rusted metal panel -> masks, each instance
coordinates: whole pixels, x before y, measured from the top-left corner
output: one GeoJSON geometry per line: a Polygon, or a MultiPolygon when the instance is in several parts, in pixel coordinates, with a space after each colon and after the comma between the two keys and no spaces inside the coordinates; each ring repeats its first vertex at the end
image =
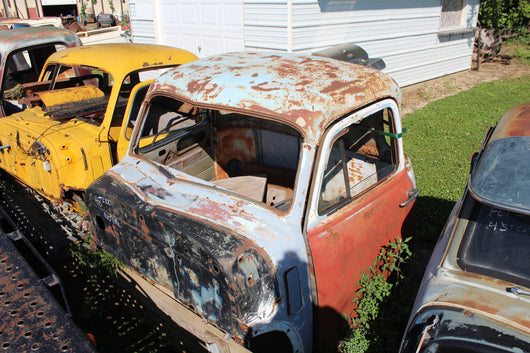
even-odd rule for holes
{"type": "Polygon", "coordinates": [[[176,71],[163,74],[150,90],[160,92],[167,91],[187,101],[241,109],[272,117],[298,127],[309,143],[316,143],[324,130],[332,121],[357,108],[384,98],[392,97],[400,104],[401,94],[398,86],[390,77],[376,70],[336,60],[321,57],[280,54],[246,53],[232,53],[221,56],[214,56],[183,67],[176,71]]]}
{"type": "MultiPolygon", "coordinates": [[[[300,266],[304,303],[310,303],[307,275],[303,259],[305,255],[303,241],[298,237],[281,235],[288,229],[290,234],[296,234],[296,227],[259,210],[248,201],[227,197],[226,193],[215,194],[176,180],[169,183],[161,178],[155,178],[160,172],[153,173],[152,167],[145,163],[139,175],[135,163],[129,166],[126,159],[112,174],[107,174],[92,184],[87,192],[87,201],[97,243],[114,255],[151,280],[160,284],[171,291],[175,299],[201,317],[227,332],[238,342],[242,343],[252,335],[251,327],[271,321],[281,322],[287,319],[285,302],[279,299],[284,280],[278,274],[290,268],[300,266]],[[118,181],[124,176],[138,180],[133,188],[123,185],[118,181]],[[145,199],[155,197],[157,206],[145,199]],[[280,242],[282,246],[273,245],[280,242]]],[[[307,316],[313,308],[307,305],[296,314],[307,316]]],[[[291,323],[293,329],[302,323],[291,323]]],[[[311,325],[303,330],[311,332],[311,325]]]]}
{"type": "MultiPolygon", "coordinates": [[[[234,53],[204,59],[169,71],[154,81],[143,104],[127,156],[87,188],[86,199],[95,242],[151,282],[163,287],[174,301],[231,336],[234,342],[251,349],[256,342],[283,344],[294,352],[311,352],[324,346],[313,346],[322,328],[331,322],[323,313],[327,311],[340,318],[349,311],[357,276],[371,264],[381,246],[402,234],[416,194],[408,194],[414,186],[414,176],[408,160],[403,153],[399,117],[399,90],[391,79],[377,71],[331,59],[287,54],[234,53]],[[377,150],[368,144],[362,152],[366,154],[389,152],[396,163],[380,162],[393,168],[371,187],[347,207],[320,216],[317,209],[323,169],[336,136],[335,126],[357,131],[358,125],[368,117],[391,126],[392,144],[384,143],[377,150]],[[261,191],[247,195],[249,185],[236,185],[258,179],[261,191]],[[175,121],[165,127],[160,121],[175,121]],[[314,308],[323,309],[314,317],[314,308]],[[351,234],[358,235],[352,243],[351,234]]],[[[360,178],[361,168],[350,166],[352,184],[360,178]]],[[[367,131],[360,128],[359,137],[367,131]]]]}
{"type": "Polygon", "coordinates": [[[163,311],[167,315],[182,328],[188,332],[192,333],[194,338],[198,340],[201,345],[210,352],[229,352],[234,353],[238,352],[245,353],[249,353],[249,351],[241,345],[233,340],[229,333],[225,333],[214,326],[206,320],[203,320],[193,312],[179,302],[175,301],[173,295],[165,288],[161,286],[156,282],[147,280],[136,272],[129,269],[124,269],[124,275],[135,282],[149,298],[152,298],[163,311]]]}
{"type": "Polygon", "coordinates": [[[22,28],[5,31],[0,31],[0,53],[3,59],[5,55],[10,53],[15,50],[27,47],[50,43],[54,42],[64,44],[68,47],[81,45],[79,38],[73,33],[65,29],[48,27],[31,27],[29,28],[22,28]]]}
{"type": "Polygon", "coordinates": [[[523,136],[528,136],[530,129],[530,102],[513,108],[507,112],[499,122],[495,128],[493,135],[491,137],[490,141],[493,141],[497,139],[508,137],[523,136]]]}
{"type": "Polygon", "coordinates": [[[38,277],[26,261],[20,254],[4,232],[0,230],[0,296],[1,306],[0,343],[3,350],[16,352],[97,352],[80,329],[76,326],[46,287],[43,280],[38,277]]]}
{"type": "Polygon", "coordinates": [[[462,328],[451,335],[456,350],[470,346],[476,351],[486,351],[492,347],[504,351],[528,351],[530,339],[530,279],[529,272],[530,226],[528,195],[528,166],[530,126],[530,105],[526,104],[514,108],[503,116],[492,133],[488,130],[481,151],[473,159],[469,181],[463,196],[456,205],[432,254],[416,298],[402,344],[402,353],[419,351],[436,344],[439,336],[441,346],[446,333],[441,324],[427,323],[430,318],[438,317],[438,321],[451,320],[451,326],[462,328]]]}
{"type": "Polygon", "coordinates": [[[97,87],[92,85],[82,86],[83,87],[67,88],[42,92],[37,93],[47,108],[58,105],[69,103],[75,103],[84,100],[104,97],[104,93],[97,87]]]}

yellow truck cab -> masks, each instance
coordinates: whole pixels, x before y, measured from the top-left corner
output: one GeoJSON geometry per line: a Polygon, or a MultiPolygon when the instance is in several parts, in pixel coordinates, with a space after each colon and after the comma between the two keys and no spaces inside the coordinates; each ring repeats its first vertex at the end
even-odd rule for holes
{"type": "Polygon", "coordinates": [[[50,56],[37,82],[23,85],[25,96],[18,102],[29,107],[25,110],[0,119],[0,167],[8,173],[46,198],[55,202],[72,201],[74,206],[84,197],[84,191],[90,183],[119,161],[127,147],[134,122],[124,118],[128,100],[134,86],[139,84],[148,85],[151,79],[157,76],[164,70],[196,59],[195,55],[184,50],[166,46],[142,44],[102,44],[62,50],[50,56]]]}

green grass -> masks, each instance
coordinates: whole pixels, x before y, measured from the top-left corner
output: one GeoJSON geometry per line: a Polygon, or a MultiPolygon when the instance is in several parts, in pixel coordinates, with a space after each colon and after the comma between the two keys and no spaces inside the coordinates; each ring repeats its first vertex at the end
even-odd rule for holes
{"type": "Polygon", "coordinates": [[[506,51],[508,55],[518,58],[521,62],[527,65],[530,65],[530,33],[525,36],[521,36],[513,38],[507,39],[503,44],[507,49],[506,51]]]}
{"type": "Polygon", "coordinates": [[[408,130],[404,138],[405,149],[412,161],[417,179],[417,184],[422,196],[427,196],[452,201],[459,199],[464,189],[469,167],[469,156],[479,148],[486,130],[488,126],[493,126],[506,111],[519,104],[530,102],[530,77],[517,79],[491,82],[480,84],[474,88],[456,95],[434,102],[419,111],[404,116],[404,124],[408,130]]]}
{"type": "Polygon", "coordinates": [[[413,302],[429,257],[451,210],[464,191],[468,175],[471,154],[479,149],[488,126],[494,126],[506,111],[519,104],[530,102],[530,77],[482,83],[467,91],[431,103],[422,109],[407,115],[403,119],[408,131],[404,136],[405,151],[411,158],[420,195],[416,203],[416,233],[411,247],[413,254],[408,266],[404,270],[405,277],[380,307],[379,315],[371,325],[372,330],[369,334],[370,346],[366,352],[397,352],[413,302]]]}

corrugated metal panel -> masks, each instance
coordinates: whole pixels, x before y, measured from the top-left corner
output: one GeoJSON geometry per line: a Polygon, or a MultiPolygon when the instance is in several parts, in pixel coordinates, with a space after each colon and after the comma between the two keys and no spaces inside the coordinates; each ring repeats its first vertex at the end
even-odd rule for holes
{"type": "Polygon", "coordinates": [[[153,21],[141,20],[131,20],[132,37],[133,43],[151,44],[155,42],[155,36],[154,25],[153,21]]]}

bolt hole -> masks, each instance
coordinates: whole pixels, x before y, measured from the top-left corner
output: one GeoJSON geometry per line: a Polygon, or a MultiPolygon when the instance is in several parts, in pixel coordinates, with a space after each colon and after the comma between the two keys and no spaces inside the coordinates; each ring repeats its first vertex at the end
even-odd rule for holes
{"type": "Polygon", "coordinates": [[[103,219],[99,216],[96,216],[96,223],[99,229],[104,230],[105,228],[105,223],[103,219]]]}

